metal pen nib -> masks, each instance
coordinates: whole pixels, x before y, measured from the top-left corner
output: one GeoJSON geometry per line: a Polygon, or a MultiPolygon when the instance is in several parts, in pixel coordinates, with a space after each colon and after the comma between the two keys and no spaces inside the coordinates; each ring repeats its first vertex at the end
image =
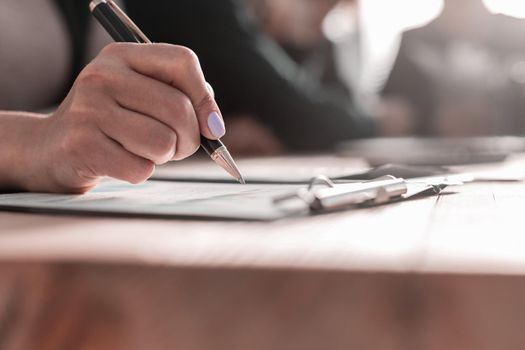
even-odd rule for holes
{"type": "Polygon", "coordinates": [[[232,176],[237,179],[238,182],[242,184],[246,184],[246,183],[236,164],[231,155],[225,146],[222,146],[214,151],[214,152],[210,154],[211,158],[215,162],[225,170],[232,176]]]}
{"type": "Polygon", "coordinates": [[[239,183],[244,184],[246,183],[239,170],[233,158],[224,144],[219,140],[212,140],[205,137],[201,135],[201,146],[211,158],[214,162],[223,168],[227,172],[236,179],[239,183]]]}

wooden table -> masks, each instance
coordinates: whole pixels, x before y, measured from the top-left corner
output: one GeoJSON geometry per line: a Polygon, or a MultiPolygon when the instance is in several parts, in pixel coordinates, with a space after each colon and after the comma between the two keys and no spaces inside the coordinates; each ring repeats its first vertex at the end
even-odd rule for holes
{"type": "Polygon", "coordinates": [[[271,223],[249,223],[71,217],[0,213],[0,335],[0,349],[56,349],[61,348],[96,349],[347,349],[352,348],[391,349],[521,349],[525,341],[525,333],[521,331],[525,320],[525,230],[522,225],[525,187],[522,183],[487,182],[452,188],[438,197],[425,198],[393,205],[302,219],[284,220],[271,223]]]}

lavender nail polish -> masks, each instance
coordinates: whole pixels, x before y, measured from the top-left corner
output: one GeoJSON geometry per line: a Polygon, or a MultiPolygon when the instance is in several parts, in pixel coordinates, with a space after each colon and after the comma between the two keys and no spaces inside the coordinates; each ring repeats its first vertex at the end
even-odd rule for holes
{"type": "Polygon", "coordinates": [[[217,112],[212,112],[208,117],[208,126],[210,131],[215,137],[219,138],[224,136],[226,132],[224,123],[222,119],[217,112]]]}

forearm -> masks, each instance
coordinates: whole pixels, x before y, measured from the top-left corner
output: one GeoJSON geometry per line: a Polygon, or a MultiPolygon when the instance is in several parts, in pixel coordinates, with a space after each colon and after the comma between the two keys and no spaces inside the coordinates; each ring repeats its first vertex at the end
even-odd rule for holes
{"type": "Polygon", "coordinates": [[[31,158],[32,148],[36,147],[33,143],[37,132],[38,126],[45,116],[41,114],[36,114],[21,112],[0,111],[0,192],[15,190],[25,190],[28,178],[33,177],[37,174],[31,174],[31,158]]]}

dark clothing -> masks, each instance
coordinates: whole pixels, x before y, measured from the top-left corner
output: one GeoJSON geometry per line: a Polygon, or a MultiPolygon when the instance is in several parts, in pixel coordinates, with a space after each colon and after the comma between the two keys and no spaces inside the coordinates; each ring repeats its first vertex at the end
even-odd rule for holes
{"type": "Polygon", "coordinates": [[[525,131],[525,77],[525,46],[522,33],[525,29],[525,21],[502,15],[493,15],[485,9],[477,12],[478,16],[469,18],[472,23],[469,31],[462,27],[453,27],[441,17],[423,28],[413,30],[404,34],[398,57],[383,95],[401,97],[409,101],[416,111],[418,125],[417,134],[428,136],[448,136],[455,124],[458,130],[453,136],[467,136],[512,134],[523,135],[525,131]]]}
{"type": "MultiPolygon", "coordinates": [[[[337,142],[353,138],[370,136],[375,132],[372,119],[362,117],[354,111],[350,99],[332,95],[313,79],[300,73],[293,61],[271,40],[260,33],[241,6],[234,0],[193,0],[159,1],[126,0],[126,9],[130,16],[153,41],[179,44],[193,49],[199,56],[207,79],[214,87],[219,105],[226,117],[231,114],[247,114],[255,116],[268,127],[289,147],[296,150],[318,150],[333,147],[337,142]]],[[[87,1],[61,0],[61,4],[67,14],[77,18],[79,9],[87,8],[87,1]]],[[[69,20],[75,39],[83,29],[74,21],[69,20]]],[[[81,50],[78,44],[74,48],[81,50]]]]}
{"type": "Polygon", "coordinates": [[[89,0],[56,0],[57,5],[64,14],[64,17],[69,30],[71,41],[71,45],[73,53],[73,65],[71,68],[71,80],[64,92],[64,97],[66,94],[70,87],[82,69],[85,55],[87,35],[89,15],[89,0]]]}

